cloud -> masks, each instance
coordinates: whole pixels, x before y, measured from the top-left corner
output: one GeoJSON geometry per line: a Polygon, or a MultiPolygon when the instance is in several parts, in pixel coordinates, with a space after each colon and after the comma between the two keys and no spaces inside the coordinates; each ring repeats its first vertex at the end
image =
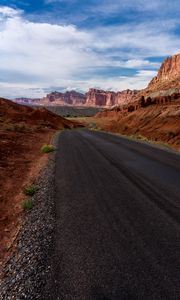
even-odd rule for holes
{"type": "Polygon", "coordinates": [[[4,6],[0,6],[0,17],[14,17],[20,14],[22,12],[19,10],[17,10],[10,7],[4,6]]]}
{"type": "Polygon", "coordinates": [[[0,94],[3,96],[13,97],[23,95],[37,97],[44,94],[45,90],[51,87],[73,88],[85,91],[91,86],[107,89],[112,89],[119,90],[129,88],[142,88],[146,86],[148,82],[155,74],[159,66],[160,62],[149,61],[148,57],[160,57],[175,54],[179,49],[179,38],[172,31],[176,26],[176,22],[171,22],[165,27],[160,27],[157,22],[146,22],[142,24],[120,25],[87,29],[79,28],[73,25],[58,25],[53,24],[28,21],[22,11],[13,9],[8,7],[0,7],[0,15],[3,16],[0,23],[0,94]],[[134,70],[132,74],[127,76],[122,76],[118,75],[111,78],[108,73],[108,69],[114,67],[121,69],[122,68],[134,70]],[[106,68],[106,74],[101,77],[96,74],[97,68],[106,68]],[[89,69],[95,69],[91,74],[87,73],[89,69]]]}

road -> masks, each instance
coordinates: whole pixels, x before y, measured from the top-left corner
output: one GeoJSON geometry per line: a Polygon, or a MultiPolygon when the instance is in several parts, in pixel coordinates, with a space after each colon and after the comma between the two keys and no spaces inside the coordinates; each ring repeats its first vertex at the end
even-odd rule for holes
{"type": "Polygon", "coordinates": [[[55,190],[56,200],[55,253],[53,257],[53,284],[51,294],[51,299],[83,300],[98,299],[96,300],[132,299],[169,300],[180,299],[180,155],[169,151],[158,149],[157,147],[130,140],[110,134],[85,130],[78,130],[74,131],[64,131],[59,138],[56,162],[55,190]]]}

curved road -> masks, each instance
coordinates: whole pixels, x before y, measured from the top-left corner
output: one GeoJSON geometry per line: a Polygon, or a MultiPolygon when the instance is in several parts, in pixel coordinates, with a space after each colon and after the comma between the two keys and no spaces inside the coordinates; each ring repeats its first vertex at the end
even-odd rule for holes
{"type": "Polygon", "coordinates": [[[84,130],[65,131],[60,135],[56,163],[56,177],[55,181],[56,191],[56,216],[55,239],[55,254],[53,258],[53,282],[50,299],[85,300],[96,299],[100,300],[129,299],[169,300],[180,299],[180,155],[169,151],[165,151],[153,146],[133,141],[109,134],[84,130]]]}

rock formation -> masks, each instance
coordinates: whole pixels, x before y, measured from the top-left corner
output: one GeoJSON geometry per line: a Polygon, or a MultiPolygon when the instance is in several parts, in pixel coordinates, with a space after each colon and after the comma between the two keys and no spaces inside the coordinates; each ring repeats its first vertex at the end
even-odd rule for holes
{"type": "Polygon", "coordinates": [[[158,72],[157,76],[154,77],[149,84],[146,90],[146,93],[152,93],[156,92],[157,93],[153,95],[156,96],[166,96],[173,93],[180,92],[180,53],[168,58],[167,58],[162,64],[158,72]]]}
{"type": "Polygon", "coordinates": [[[19,128],[22,128],[26,126],[30,126],[31,129],[38,126],[42,128],[57,129],[72,128],[77,127],[81,124],[76,123],[78,122],[73,122],[55,114],[51,112],[43,107],[35,109],[29,106],[23,105],[18,104],[6,99],[0,97],[1,124],[2,128],[8,125],[9,124],[13,125],[15,129],[16,124],[19,128]]]}
{"type": "Polygon", "coordinates": [[[107,108],[115,106],[124,105],[134,102],[134,106],[135,104],[143,96],[145,100],[148,98],[167,97],[176,94],[180,94],[180,53],[171,57],[168,57],[162,64],[158,72],[157,76],[152,79],[147,88],[139,91],[133,90],[128,89],[120,92],[106,91],[101,90],[92,88],[85,94],[79,93],[75,91],[68,91],[64,93],[58,92],[53,92],[49,94],[45,97],[41,99],[35,99],[19,98],[14,101],[21,103],[29,104],[48,105],[60,105],[64,106],[66,105],[77,106],[102,107],[107,108]]]}
{"type": "MultiPolygon", "coordinates": [[[[162,64],[156,76],[153,78],[145,89],[138,91],[133,91],[127,90],[122,92],[114,93],[113,95],[114,103],[115,107],[110,109],[103,112],[98,113],[97,116],[111,116],[120,112],[124,114],[128,114],[130,112],[136,111],[137,109],[149,106],[156,104],[160,105],[163,104],[167,104],[175,103],[175,105],[179,103],[180,97],[180,53],[171,57],[168,57],[162,64]]],[[[97,92],[93,92],[93,98],[97,92]]],[[[101,94],[101,91],[98,92],[101,94]]]]}
{"type": "Polygon", "coordinates": [[[64,93],[58,92],[54,92],[47,94],[47,96],[41,99],[20,98],[16,98],[14,101],[21,104],[31,104],[38,105],[53,106],[58,105],[62,106],[69,105],[74,106],[78,106],[101,107],[110,107],[131,102],[138,92],[134,90],[132,91],[128,89],[124,91],[118,92],[116,93],[112,91],[105,91],[91,88],[86,94],[79,93],[75,91],[68,91],[64,93]]]}
{"type": "Polygon", "coordinates": [[[81,93],[79,93],[75,91],[68,91],[64,93],[58,92],[53,92],[49,94],[40,101],[42,103],[40,104],[49,105],[69,105],[80,106],[84,104],[86,99],[85,100],[85,95],[81,93]]]}
{"type": "Polygon", "coordinates": [[[175,149],[180,150],[180,94],[180,54],[176,55],[166,59],[161,66],[156,77],[152,79],[147,88],[141,91],[133,98],[133,102],[114,107],[110,109],[106,109],[96,115],[96,123],[97,127],[107,131],[117,132],[126,135],[130,135],[138,138],[139,139],[157,141],[171,145],[175,149]]]}
{"type": "Polygon", "coordinates": [[[133,91],[128,89],[128,90],[123,91],[119,92],[116,93],[111,91],[107,91],[99,90],[91,88],[87,94],[86,95],[86,105],[89,106],[96,106],[111,107],[111,106],[123,104],[131,102],[135,96],[136,94],[137,96],[138,91],[134,90],[133,91]]]}

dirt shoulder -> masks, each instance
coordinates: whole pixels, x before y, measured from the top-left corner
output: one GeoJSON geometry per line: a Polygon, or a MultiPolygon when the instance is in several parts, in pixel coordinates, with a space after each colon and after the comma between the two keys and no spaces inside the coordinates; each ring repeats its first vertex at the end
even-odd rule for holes
{"type": "Polygon", "coordinates": [[[42,145],[50,142],[55,132],[55,130],[44,129],[39,131],[36,130],[19,132],[17,131],[0,130],[0,158],[1,156],[0,165],[0,204],[1,208],[0,223],[0,267],[2,267],[3,262],[7,259],[11,252],[23,220],[24,212],[22,208],[22,202],[26,197],[23,193],[23,187],[34,182],[38,176],[39,172],[46,163],[49,155],[41,153],[40,149],[42,145]]]}

